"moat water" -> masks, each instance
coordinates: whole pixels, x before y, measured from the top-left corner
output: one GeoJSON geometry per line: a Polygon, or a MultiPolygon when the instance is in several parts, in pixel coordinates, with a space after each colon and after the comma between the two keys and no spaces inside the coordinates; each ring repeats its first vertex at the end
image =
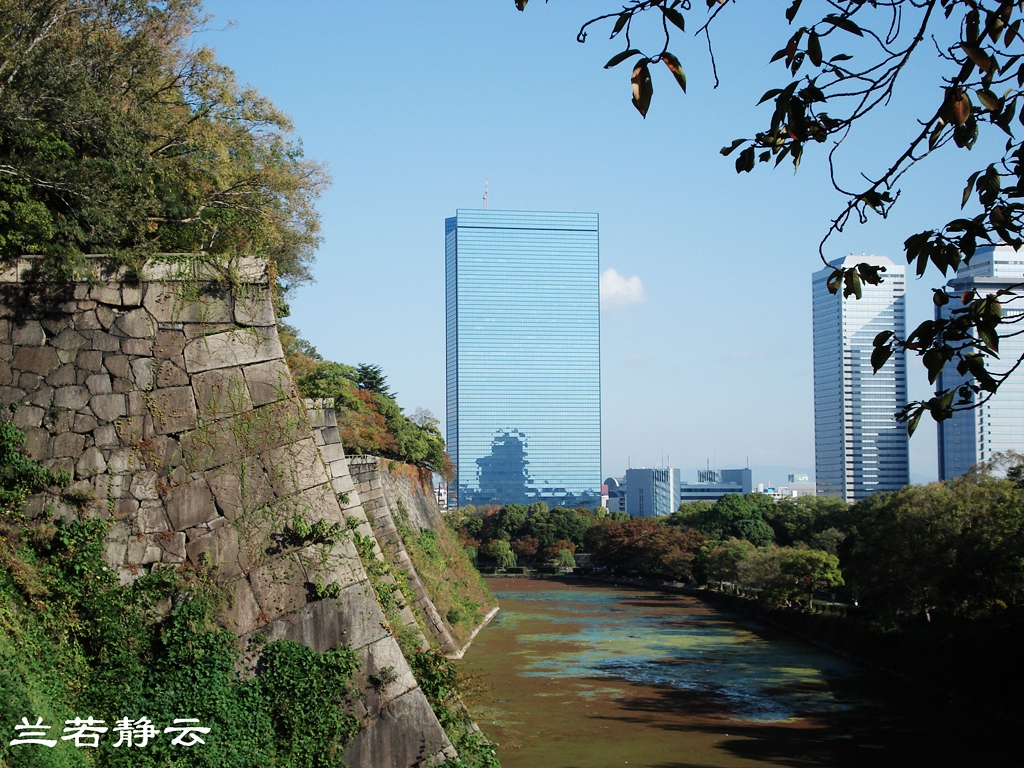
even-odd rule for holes
{"type": "Polygon", "coordinates": [[[487,685],[470,704],[484,733],[498,744],[502,768],[603,768],[613,766],[683,768],[702,766],[881,766],[1020,764],[1022,751],[1012,741],[1016,725],[995,721],[947,700],[865,670],[749,619],[719,610],[694,597],[571,582],[506,579],[490,581],[502,609],[495,621],[480,633],[463,660],[463,669],[487,685]]]}

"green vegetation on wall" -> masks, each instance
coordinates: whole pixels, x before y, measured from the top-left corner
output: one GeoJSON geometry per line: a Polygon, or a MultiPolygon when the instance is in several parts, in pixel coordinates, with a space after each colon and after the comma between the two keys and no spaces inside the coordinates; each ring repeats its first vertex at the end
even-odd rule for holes
{"type": "Polygon", "coordinates": [[[434,712],[459,754],[458,759],[446,761],[443,768],[500,768],[495,748],[474,726],[472,718],[461,700],[460,691],[465,685],[454,664],[436,651],[427,651],[413,654],[408,658],[413,671],[434,712]]]}
{"type": "Polygon", "coordinates": [[[486,612],[493,603],[490,593],[453,531],[447,525],[435,530],[425,528],[417,532],[410,523],[408,512],[399,499],[393,517],[406,549],[426,590],[438,612],[448,622],[452,635],[458,643],[465,644],[472,632],[483,620],[486,612]]]}
{"type": "Polygon", "coordinates": [[[5,504],[0,516],[0,721],[6,728],[41,717],[56,745],[9,745],[9,738],[0,741],[0,765],[34,768],[206,766],[220,768],[267,765],[307,768],[342,765],[343,745],[358,731],[359,723],[349,712],[347,682],[359,664],[353,651],[341,648],[318,654],[304,646],[284,640],[248,649],[261,655],[253,675],[240,674],[242,659],[236,636],[214,623],[224,597],[206,569],[157,570],[124,587],[102,558],[110,520],[23,520],[19,500],[35,481],[60,480],[31,465],[18,450],[23,438],[7,419],[0,424],[0,480],[5,504]],[[101,735],[97,748],[79,747],[61,739],[65,721],[78,717],[102,720],[109,731],[101,735]],[[117,720],[148,718],[157,732],[145,746],[115,748],[117,720]],[[195,718],[210,731],[201,747],[175,746],[162,730],[179,718],[195,718]]]}

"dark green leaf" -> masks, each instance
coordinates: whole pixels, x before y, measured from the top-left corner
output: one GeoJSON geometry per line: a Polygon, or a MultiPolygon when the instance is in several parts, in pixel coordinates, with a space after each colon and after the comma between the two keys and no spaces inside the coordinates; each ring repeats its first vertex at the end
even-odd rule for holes
{"type": "Polygon", "coordinates": [[[685,25],[684,18],[680,12],[672,8],[667,8],[663,7],[662,11],[665,16],[670,22],[681,30],[685,31],[685,25]]]}
{"type": "Polygon", "coordinates": [[[515,0],[515,5],[519,11],[524,11],[527,4],[529,0],[515,0]]]}
{"type": "Polygon", "coordinates": [[[743,150],[738,157],[735,163],[737,173],[744,172],[749,172],[753,169],[755,162],[755,150],[752,146],[743,150]]]}
{"type": "Polygon", "coordinates": [[[844,280],[844,284],[843,297],[846,298],[852,295],[858,300],[862,298],[862,286],[860,277],[856,270],[852,270],[845,271],[844,280]]]}
{"type": "Polygon", "coordinates": [[[981,172],[977,171],[970,176],[963,193],[961,209],[965,206],[969,199],[974,188],[974,185],[981,172]]]}
{"type": "Polygon", "coordinates": [[[634,49],[627,49],[614,56],[608,61],[604,67],[606,69],[614,67],[631,57],[635,55],[639,55],[641,51],[634,49]]]}
{"type": "Polygon", "coordinates": [[[999,97],[989,90],[987,89],[980,89],[975,92],[981,104],[990,112],[995,112],[999,110],[1001,105],[999,97]]]}
{"type": "Polygon", "coordinates": [[[802,3],[802,0],[793,0],[793,1],[789,8],[785,11],[785,16],[788,22],[792,23],[802,3]]]}
{"type": "Polygon", "coordinates": [[[822,54],[819,37],[816,32],[811,32],[809,36],[807,50],[808,55],[814,65],[820,67],[822,63],[822,54]]]}
{"type": "Polygon", "coordinates": [[[912,437],[917,428],[922,415],[924,411],[924,407],[918,407],[908,421],[908,436],[912,437]]]}
{"type": "Polygon", "coordinates": [[[877,334],[873,340],[873,346],[878,347],[887,343],[890,339],[894,337],[894,332],[890,330],[886,330],[877,334]]]}
{"type": "Polygon", "coordinates": [[[617,19],[613,27],[610,37],[612,39],[625,27],[630,18],[630,14],[626,13],[621,13],[617,19]]]}
{"type": "Polygon", "coordinates": [[[728,156],[739,146],[747,140],[744,139],[735,139],[730,146],[724,147],[720,150],[720,154],[724,156],[728,156]]]}
{"type": "Polygon", "coordinates": [[[893,352],[892,348],[888,346],[878,346],[872,351],[871,358],[871,362],[874,373],[881,369],[891,356],[893,352]]]}
{"type": "Polygon", "coordinates": [[[988,72],[993,66],[993,60],[983,49],[978,46],[962,43],[961,47],[964,52],[969,58],[973,62],[983,71],[988,72]]]}
{"type": "Polygon", "coordinates": [[[863,36],[863,32],[857,24],[850,19],[845,17],[830,14],[823,19],[823,23],[828,23],[858,36],[863,36]]]}

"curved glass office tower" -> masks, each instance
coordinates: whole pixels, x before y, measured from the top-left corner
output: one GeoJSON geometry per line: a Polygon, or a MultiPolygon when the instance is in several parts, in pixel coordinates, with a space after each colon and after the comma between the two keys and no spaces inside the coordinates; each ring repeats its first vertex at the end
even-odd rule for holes
{"type": "Polygon", "coordinates": [[[458,472],[454,486],[449,486],[449,504],[467,505],[545,502],[552,506],[598,506],[601,486],[599,272],[598,215],[585,213],[524,212],[462,209],[446,221],[447,445],[458,472]]]}
{"type": "MultiPolygon", "coordinates": [[[[951,418],[938,424],[938,446],[939,478],[945,480],[964,474],[976,464],[992,459],[994,454],[1009,451],[1024,452],[1024,370],[1018,368],[1000,387],[996,395],[978,408],[954,412],[951,418]]],[[[1010,245],[979,248],[969,264],[962,264],[948,286],[954,294],[961,294],[961,298],[953,298],[948,304],[936,309],[936,319],[948,319],[955,309],[963,308],[962,295],[969,290],[976,291],[979,296],[994,294],[1001,290],[1015,288],[1015,297],[1004,296],[1003,316],[1006,321],[1019,318],[1024,311],[1024,299],[1018,286],[1024,282],[1024,252],[1018,253],[1010,245]]],[[[999,360],[988,359],[987,364],[992,372],[1004,373],[1024,355],[1024,336],[1008,336],[999,340],[999,360]]],[[[970,379],[958,373],[955,363],[948,363],[936,382],[937,389],[954,389],[970,379]]]]}
{"type": "Polygon", "coordinates": [[[896,422],[893,415],[907,404],[905,355],[896,352],[876,374],[870,362],[874,338],[880,331],[892,331],[901,338],[905,338],[905,268],[884,257],[850,255],[829,264],[848,267],[863,263],[886,267],[882,284],[875,286],[864,284],[861,300],[829,293],[826,282],[833,271],[829,266],[813,274],[813,313],[815,456],[817,494],[838,496],[851,503],[879,491],[894,491],[909,483],[909,448],[906,426],[896,422]]]}

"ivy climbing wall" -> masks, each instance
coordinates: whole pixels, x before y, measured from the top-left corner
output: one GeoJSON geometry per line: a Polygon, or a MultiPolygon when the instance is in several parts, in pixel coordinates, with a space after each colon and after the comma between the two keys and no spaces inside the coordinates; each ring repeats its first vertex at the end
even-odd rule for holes
{"type": "Polygon", "coordinates": [[[144,268],[139,275],[104,274],[99,259],[92,262],[91,273],[54,295],[33,283],[31,259],[0,271],[0,402],[18,404],[13,420],[27,434],[27,452],[50,467],[67,470],[75,480],[60,496],[40,495],[30,501],[28,513],[113,518],[104,558],[125,584],[154,569],[211,565],[229,600],[221,619],[258,661],[258,640],[293,639],[321,652],[342,644],[356,650],[363,664],[355,682],[353,706],[364,727],[346,749],[345,761],[354,768],[384,766],[405,767],[452,757],[455,752],[411,673],[362,563],[348,518],[367,517],[357,502],[333,486],[323,440],[319,445],[283,360],[265,262],[247,258],[216,268],[185,258],[144,268]]]}

